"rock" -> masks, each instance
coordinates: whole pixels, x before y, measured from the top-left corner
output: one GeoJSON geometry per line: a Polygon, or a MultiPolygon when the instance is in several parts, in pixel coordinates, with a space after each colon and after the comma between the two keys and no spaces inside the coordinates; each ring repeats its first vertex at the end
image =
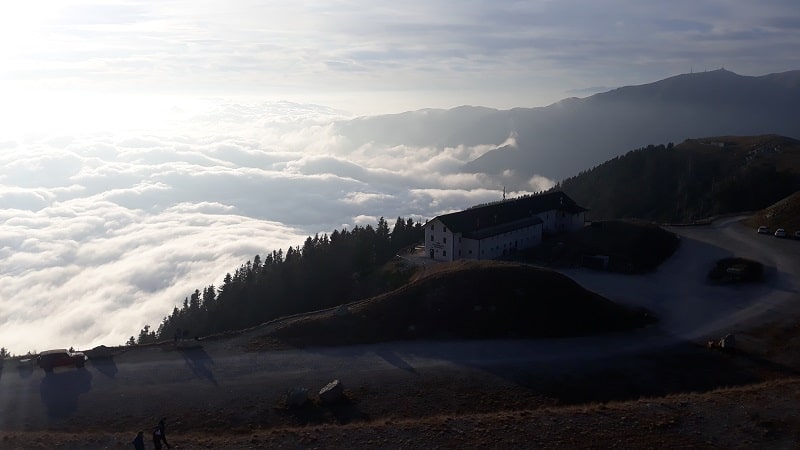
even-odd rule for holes
{"type": "Polygon", "coordinates": [[[344,391],[342,383],[338,380],[334,380],[323,387],[319,392],[319,396],[320,400],[324,403],[332,403],[338,401],[344,397],[344,391]]]}
{"type": "Polygon", "coordinates": [[[308,400],[308,389],[300,387],[293,387],[288,390],[287,399],[287,407],[298,407],[304,405],[308,400]]]}
{"type": "Polygon", "coordinates": [[[720,339],[720,343],[719,343],[721,348],[730,350],[734,348],[735,346],[735,338],[733,334],[729,334],[720,339]]]}

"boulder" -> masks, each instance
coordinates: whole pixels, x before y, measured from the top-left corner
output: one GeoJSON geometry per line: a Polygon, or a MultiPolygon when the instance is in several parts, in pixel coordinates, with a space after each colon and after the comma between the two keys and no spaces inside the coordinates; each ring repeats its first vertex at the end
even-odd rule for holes
{"type": "Polygon", "coordinates": [[[321,402],[326,403],[331,403],[336,402],[340,400],[344,397],[344,391],[342,383],[338,379],[329,383],[322,388],[319,392],[319,397],[321,402]]]}
{"type": "Polygon", "coordinates": [[[288,390],[287,397],[287,407],[298,407],[304,405],[308,400],[308,389],[300,387],[293,387],[288,390]]]}

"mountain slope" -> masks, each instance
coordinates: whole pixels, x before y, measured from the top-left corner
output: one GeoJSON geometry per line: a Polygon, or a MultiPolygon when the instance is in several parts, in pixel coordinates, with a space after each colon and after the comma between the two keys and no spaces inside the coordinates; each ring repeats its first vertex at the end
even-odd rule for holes
{"type": "Polygon", "coordinates": [[[767,226],[773,231],[778,228],[783,228],[790,234],[800,230],[800,190],[793,194],[764,209],[753,214],[745,223],[753,227],[763,226],[767,226]]]}
{"type": "Polygon", "coordinates": [[[577,176],[565,180],[557,186],[583,206],[591,209],[587,215],[592,219],[633,217],[661,221],[691,221],[717,214],[762,209],[800,189],[800,141],[775,135],[750,137],[722,137],[688,140],[676,146],[649,146],[615,158],[577,176]]]}
{"type": "Polygon", "coordinates": [[[335,128],[355,145],[372,142],[390,145],[445,146],[489,144],[500,145],[512,134],[516,135],[517,147],[498,148],[463,166],[465,172],[496,174],[511,169],[515,176],[505,180],[510,189],[526,188],[528,180],[535,174],[561,180],[630,150],[655,142],[679,142],[691,137],[733,135],[778,134],[800,138],[800,121],[796,120],[797,106],[800,102],[800,70],[755,77],[743,76],[721,69],[716,71],[679,75],[649,84],[624,87],[581,99],[571,98],[542,108],[522,108],[500,111],[486,108],[462,107],[449,110],[425,110],[395,115],[368,117],[337,123],[335,128]]]}

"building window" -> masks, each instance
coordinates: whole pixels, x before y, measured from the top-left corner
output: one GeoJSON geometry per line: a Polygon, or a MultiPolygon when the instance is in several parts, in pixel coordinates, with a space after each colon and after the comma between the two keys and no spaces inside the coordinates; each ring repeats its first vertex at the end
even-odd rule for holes
{"type": "Polygon", "coordinates": [[[447,232],[447,228],[445,227],[443,227],[443,232],[447,232]]]}
{"type": "Polygon", "coordinates": [[[431,235],[431,239],[429,240],[434,241],[434,237],[435,236],[431,235]]]}
{"type": "Polygon", "coordinates": [[[462,254],[462,252],[459,248],[459,256],[463,255],[462,254]]]}
{"type": "Polygon", "coordinates": [[[473,251],[470,249],[468,252],[469,255],[472,255],[473,251]]]}
{"type": "Polygon", "coordinates": [[[445,251],[443,251],[443,256],[447,256],[447,252],[445,251]]]}
{"type": "Polygon", "coordinates": [[[447,238],[445,237],[443,237],[443,243],[447,243],[447,238]]]}
{"type": "Polygon", "coordinates": [[[433,223],[430,227],[431,231],[434,231],[434,226],[433,223]]]}

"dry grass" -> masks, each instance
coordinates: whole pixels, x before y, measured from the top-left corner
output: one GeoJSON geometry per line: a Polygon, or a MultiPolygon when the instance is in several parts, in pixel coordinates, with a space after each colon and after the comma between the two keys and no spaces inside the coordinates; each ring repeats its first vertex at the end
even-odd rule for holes
{"type": "Polygon", "coordinates": [[[744,223],[754,229],[763,225],[769,227],[772,232],[779,228],[784,228],[789,235],[793,234],[796,230],[800,230],[800,192],[797,192],[792,195],[764,209],[753,214],[750,218],[746,219],[744,223]]]}
{"type": "Polygon", "coordinates": [[[575,336],[632,329],[651,323],[651,318],[641,311],[631,311],[583,288],[568,278],[554,271],[520,264],[491,261],[461,261],[450,264],[439,264],[414,281],[392,292],[336,310],[309,316],[289,322],[271,334],[259,338],[249,346],[253,349],[273,348],[277,342],[299,347],[327,345],[347,345],[411,339],[575,336]]]}
{"type": "MultiPolygon", "coordinates": [[[[597,403],[566,407],[512,410],[489,413],[437,414],[415,419],[376,418],[367,422],[288,427],[262,430],[240,430],[224,433],[171,433],[170,438],[176,448],[250,449],[255,448],[607,448],[613,447],[630,448],[795,448],[800,438],[800,381],[794,379],[777,381],[739,388],[718,389],[707,393],[688,393],[624,402],[597,403]]],[[[83,433],[33,432],[0,433],[0,448],[67,449],[128,448],[132,435],[91,430],[83,433]]]]}

